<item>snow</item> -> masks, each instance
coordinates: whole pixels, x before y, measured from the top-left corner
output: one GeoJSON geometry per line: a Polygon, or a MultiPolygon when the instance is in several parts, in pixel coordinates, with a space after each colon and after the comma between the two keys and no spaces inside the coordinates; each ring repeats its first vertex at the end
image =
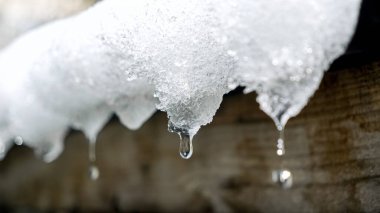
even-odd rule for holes
{"type": "Polygon", "coordinates": [[[343,53],[354,31],[361,0],[336,1],[332,0],[288,0],[285,5],[282,0],[227,0],[222,2],[214,0],[154,0],[106,0],[76,16],[49,24],[28,33],[16,40],[0,53],[0,146],[8,148],[8,140],[20,136],[26,144],[34,148],[48,161],[54,160],[63,149],[63,141],[69,128],[81,129],[92,142],[114,112],[125,126],[131,129],[137,129],[158,109],[167,113],[171,130],[181,133],[186,132],[191,139],[202,126],[210,123],[220,105],[223,95],[240,85],[246,87],[245,92],[257,91],[261,109],[273,118],[279,129],[284,127],[288,119],[298,114],[318,87],[324,72],[334,60],[343,53]]]}

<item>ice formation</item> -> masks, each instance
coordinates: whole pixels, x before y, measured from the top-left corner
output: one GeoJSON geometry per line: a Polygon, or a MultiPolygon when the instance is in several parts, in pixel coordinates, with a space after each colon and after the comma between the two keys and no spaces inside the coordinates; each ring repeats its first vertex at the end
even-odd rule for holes
{"type": "Polygon", "coordinates": [[[16,136],[22,138],[25,144],[35,148],[48,161],[53,160],[62,150],[64,137],[70,127],[84,131],[89,140],[94,142],[98,133],[113,113],[117,114],[124,125],[131,129],[137,129],[157,109],[168,112],[169,130],[179,133],[182,139],[180,151],[183,158],[190,158],[192,151],[191,140],[201,126],[210,123],[222,100],[222,96],[239,85],[246,87],[246,92],[257,91],[261,109],[274,119],[279,129],[283,128],[289,118],[295,116],[306,105],[307,101],[317,88],[325,70],[334,59],[343,53],[353,33],[359,9],[360,0],[337,1],[333,0],[290,0],[285,3],[280,0],[228,0],[224,1],[202,0],[105,0],[79,15],[49,24],[22,36],[0,53],[0,153],[6,152],[10,145],[9,141],[16,136]]]}
{"type": "Polygon", "coordinates": [[[263,111],[273,118],[280,129],[284,126],[289,118],[297,115],[306,104],[309,98],[318,87],[324,72],[334,60],[343,53],[354,31],[360,4],[359,0],[336,1],[332,0],[308,0],[304,1],[292,0],[285,1],[279,0],[262,1],[240,0],[230,2],[222,16],[226,19],[223,24],[227,40],[234,55],[239,58],[239,65],[236,72],[232,74],[231,84],[245,86],[245,92],[257,91],[258,95],[257,99],[263,111]]]}

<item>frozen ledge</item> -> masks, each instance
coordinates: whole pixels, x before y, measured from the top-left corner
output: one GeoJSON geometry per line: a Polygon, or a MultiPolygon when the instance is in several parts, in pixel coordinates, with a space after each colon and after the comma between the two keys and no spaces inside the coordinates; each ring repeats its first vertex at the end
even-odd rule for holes
{"type": "Polygon", "coordinates": [[[211,0],[195,0],[185,1],[171,0],[143,1],[123,0],[106,0],[79,15],[43,26],[20,37],[0,53],[0,157],[5,155],[14,140],[32,147],[49,162],[55,159],[63,150],[63,140],[69,128],[81,129],[94,145],[97,135],[113,113],[117,114],[123,124],[131,129],[138,129],[157,109],[167,112],[169,120],[169,129],[181,135],[181,153],[184,158],[190,158],[192,151],[191,140],[201,126],[210,123],[222,100],[223,95],[240,85],[245,87],[245,93],[257,91],[260,106],[275,122],[279,130],[283,130],[289,118],[296,116],[307,103],[318,87],[324,73],[333,61],[343,53],[354,32],[361,0],[336,1],[332,0],[290,0],[285,4],[279,0],[268,1],[234,0],[221,1],[211,0]]]}

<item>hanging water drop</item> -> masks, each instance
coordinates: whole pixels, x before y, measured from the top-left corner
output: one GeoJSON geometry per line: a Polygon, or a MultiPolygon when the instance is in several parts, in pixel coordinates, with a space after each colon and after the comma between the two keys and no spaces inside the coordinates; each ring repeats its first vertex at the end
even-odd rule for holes
{"type": "Polygon", "coordinates": [[[183,133],[179,133],[180,139],[180,145],[179,152],[181,156],[183,159],[187,159],[191,158],[191,157],[193,153],[193,149],[192,140],[189,134],[183,133]]]}
{"type": "Polygon", "coordinates": [[[293,183],[293,179],[292,174],[291,172],[287,170],[281,170],[283,169],[279,170],[272,171],[272,178],[273,182],[274,182],[280,185],[282,188],[287,189],[292,187],[293,183]]]}
{"type": "Polygon", "coordinates": [[[14,143],[19,146],[23,145],[24,141],[22,137],[20,136],[16,136],[14,139],[14,143]]]}
{"type": "Polygon", "coordinates": [[[99,170],[96,165],[96,139],[91,139],[89,142],[89,164],[90,162],[89,171],[89,176],[91,179],[92,180],[96,180],[98,179],[100,174],[99,170]]]}
{"type": "Polygon", "coordinates": [[[171,132],[176,133],[179,135],[180,139],[180,143],[179,150],[180,156],[184,159],[190,159],[193,153],[193,149],[192,140],[193,135],[191,135],[189,129],[187,128],[179,128],[174,125],[172,124],[174,123],[169,122],[168,126],[168,130],[171,132]]]}

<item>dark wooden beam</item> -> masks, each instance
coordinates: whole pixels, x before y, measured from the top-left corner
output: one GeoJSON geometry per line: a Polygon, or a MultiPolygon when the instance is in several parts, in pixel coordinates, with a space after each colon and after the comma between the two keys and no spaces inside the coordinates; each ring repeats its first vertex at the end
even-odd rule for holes
{"type": "Polygon", "coordinates": [[[207,212],[211,211],[254,212],[380,212],[380,62],[375,62],[362,66],[326,73],[320,88],[307,106],[298,117],[291,119],[286,129],[286,155],[281,159],[275,155],[275,143],[278,134],[272,121],[258,109],[254,94],[245,95],[239,94],[226,97],[213,122],[202,129],[194,139],[195,153],[191,160],[181,160],[178,154],[178,135],[167,133],[167,121],[165,113],[158,113],[137,132],[128,131],[116,121],[109,124],[99,137],[97,162],[101,172],[99,180],[91,181],[88,177],[87,145],[84,137],[79,133],[73,133],[68,138],[65,151],[58,160],[50,164],[46,164],[35,158],[31,150],[21,147],[13,148],[5,160],[0,163],[0,205],[6,210],[18,210],[111,211],[207,212]],[[271,173],[282,166],[293,173],[293,187],[285,190],[272,182],[271,173]]]}

